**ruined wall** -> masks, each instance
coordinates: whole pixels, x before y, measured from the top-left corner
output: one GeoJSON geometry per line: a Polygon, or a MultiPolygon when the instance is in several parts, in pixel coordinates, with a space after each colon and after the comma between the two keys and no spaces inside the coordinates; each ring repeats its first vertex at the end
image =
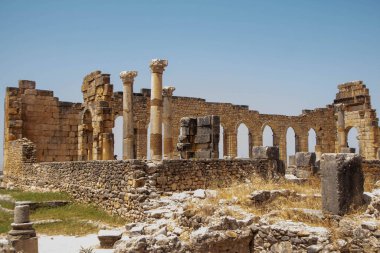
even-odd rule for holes
{"type": "Polygon", "coordinates": [[[4,133],[4,164],[8,163],[7,162],[9,142],[18,139],[25,137],[36,143],[37,151],[36,156],[38,161],[62,161],[77,160],[78,127],[81,108],[81,104],[76,103],[62,102],[55,97],[52,91],[34,89],[37,84],[33,81],[21,80],[18,88],[9,87],[6,89],[5,106],[4,133]]]}
{"type": "MultiPolygon", "coordinates": [[[[20,81],[19,88],[7,88],[5,103],[4,158],[6,162],[8,142],[24,137],[32,140],[37,146],[37,160],[42,161],[96,160],[106,160],[113,159],[113,149],[115,141],[123,141],[113,139],[114,122],[117,117],[122,116],[122,92],[113,92],[113,86],[110,82],[110,75],[95,71],[84,77],[82,86],[83,98],[83,104],[63,102],[54,97],[52,91],[35,90],[35,81],[20,81]]],[[[316,153],[340,152],[340,145],[337,121],[336,104],[344,104],[346,122],[344,131],[348,132],[349,128],[356,127],[359,131],[360,151],[365,159],[377,159],[380,152],[379,146],[380,140],[378,121],[375,110],[371,108],[369,91],[361,81],[347,83],[339,86],[339,91],[333,104],[326,107],[313,110],[303,110],[301,115],[293,116],[262,114],[253,110],[249,110],[248,106],[209,102],[199,98],[173,96],[170,100],[172,104],[172,117],[164,117],[164,124],[170,124],[172,131],[172,149],[175,150],[180,128],[180,119],[184,117],[198,117],[210,115],[220,116],[221,125],[224,133],[220,138],[224,143],[223,156],[236,157],[238,152],[237,133],[240,124],[245,124],[249,131],[249,150],[254,146],[263,146],[263,131],[266,126],[270,126],[273,132],[273,144],[280,148],[280,157],[283,161],[287,162],[286,137],[287,130],[291,127],[295,133],[296,152],[308,152],[308,131],[313,128],[317,135],[315,149],[316,153]]],[[[134,93],[133,100],[135,143],[135,150],[136,158],[141,159],[147,158],[147,135],[150,117],[150,89],[142,89],[140,93],[134,93]]],[[[175,151],[174,158],[179,157],[179,153],[175,151]]]]}
{"type": "MultiPolygon", "coordinates": [[[[359,152],[364,158],[369,160],[374,159],[379,159],[378,154],[380,139],[378,120],[375,109],[372,109],[370,100],[369,89],[364,85],[362,81],[355,81],[342,84],[338,86],[339,91],[336,95],[336,99],[333,101],[335,106],[341,105],[339,110],[343,110],[344,116],[344,126],[343,124],[344,137],[342,137],[342,141],[345,146],[348,147],[347,140],[347,136],[350,129],[354,127],[358,130],[359,152]]],[[[342,143],[339,143],[337,137],[336,147],[337,153],[342,143]]],[[[337,128],[339,128],[339,123],[337,120],[337,128]]],[[[338,111],[337,113],[336,112],[338,118],[338,111]]]]}
{"type": "MultiPolygon", "coordinates": [[[[250,149],[254,146],[262,146],[263,140],[263,131],[266,125],[271,126],[273,133],[273,144],[280,147],[280,158],[285,161],[287,160],[286,144],[286,135],[288,128],[292,127],[295,131],[297,143],[296,146],[296,152],[308,152],[308,131],[312,128],[316,133],[317,137],[316,144],[317,142],[316,150],[323,152],[334,152],[335,148],[336,134],[336,129],[334,111],[333,107],[320,108],[313,110],[304,110],[302,114],[298,116],[293,116],[261,114],[256,111],[249,110],[247,106],[241,106],[228,103],[223,103],[207,102],[206,100],[198,98],[172,96],[172,106],[173,114],[171,123],[173,131],[172,136],[180,136],[180,119],[184,117],[198,117],[210,115],[215,115],[219,116],[224,133],[223,139],[224,143],[224,149],[223,156],[237,157],[237,130],[243,122],[247,127],[251,137],[246,136],[250,141],[250,149]]],[[[149,124],[150,114],[149,110],[150,106],[150,94],[148,89],[144,89],[142,93],[134,93],[134,107],[136,134],[137,158],[147,158],[147,132],[149,124]]],[[[114,109],[116,113],[122,112],[122,106],[121,95],[118,95],[119,99],[115,100],[114,109]]],[[[173,138],[173,147],[175,147],[178,140],[173,138]]],[[[175,156],[180,157],[177,151],[175,156]]]]}
{"type": "Polygon", "coordinates": [[[282,167],[275,162],[266,160],[201,160],[196,161],[186,160],[165,160],[161,163],[156,164],[139,160],[115,161],[80,161],[35,163],[35,145],[27,139],[20,139],[10,143],[9,157],[18,162],[7,164],[12,173],[5,176],[4,180],[7,185],[12,184],[19,188],[29,190],[37,190],[64,191],[70,193],[76,200],[92,203],[101,207],[111,213],[132,219],[140,219],[144,218],[142,205],[152,192],[186,190],[204,188],[211,186],[225,186],[237,180],[244,180],[257,174],[267,178],[280,177],[283,173],[282,167]]]}

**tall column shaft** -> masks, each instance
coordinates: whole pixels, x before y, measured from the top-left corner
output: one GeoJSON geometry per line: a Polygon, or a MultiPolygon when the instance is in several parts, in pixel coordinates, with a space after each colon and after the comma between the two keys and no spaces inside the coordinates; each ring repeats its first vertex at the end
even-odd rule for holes
{"type": "Polygon", "coordinates": [[[120,73],[120,77],[123,82],[123,160],[130,159],[135,159],[136,157],[134,150],[135,141],[134,132],[133,108],[133,87],[134,79],[137,75],[137,71],[124,71],[120,73]]]}
{"type": "Polygon", "coordinates": [[[162,160],[162,114],[163,110],[162,91],[162,75],[165,68],[168,64],[167,60],[163,60],[153,59],[150,64],[151,72],[151,93],[150,116],[150,152],[152,160],[162,160]]]}
{"type": "Polygon", "coordinates": [[[164,159],[172,159],[174,150],[173,145],[172,124],[172,96],[175,89],[175,87],[165,87],[163,90],[163,110],[164,138],[164,159]]]}
{"type": "Polygon", "coordinates": [[[338,140],[338,148],[339,148],[338,152],[341,152],[343,148],[345,148],[347,147],[347,143],[345,129],[344,107],[344,105],[342,104],[338,104],[337,106],[336,104],[337,118],[337,122],[338,140]]]}

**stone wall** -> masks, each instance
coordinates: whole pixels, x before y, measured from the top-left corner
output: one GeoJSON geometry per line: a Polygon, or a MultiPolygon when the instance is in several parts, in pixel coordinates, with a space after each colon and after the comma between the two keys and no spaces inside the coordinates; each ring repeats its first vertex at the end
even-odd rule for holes
{"type": "Polygon", "coordinates": [[[262,176],[268,178],[283,176],[283,168],[276,161],[263,159],[253,160],[223,160],[211,159],[194,161],[190,160],[165,160],[159,163],[146,162],[142,160],[108,161],[84,161],[50,162],[35,163],[35,145],[27,139],[21,139],[10,143],[9,157],[17,162],[7,164],[12,173],[8,173],[4,179],[6,184],[27,190],[52,191],[61,191],[68,192],[77,200],[94,204],[101,207],[111,213],[135,220],[144,219],[143,203],[146,199],[157,192],[187,190],[217,186],[225,186],[237,180],[244,180],[252,176],[262,176]]]}
{"type": "Polygon", "coordinates": [[[6,89],[5,106],[4,133],[4,164],[6,164],[8,152],[9,142],[15,140],[25,137],[29,139],[35,143],[37,148],[36,157],[38,161],[62,161],[77,160],[78,152],[78,129],[81,104],[77,103],[62,102],[54,96],[53,91],[35,89],[36,85],[34,81],[21,80],[19,84],[18,88],[9,87],[6,89]]]}
{"type": "Polygon", "coordinates": [[[370,183],[375,183],[375,182],[380,180],[380,160],[364,160],[362,164],[362,169],[365,176],[366,180],[370,180],[370,183]]]}

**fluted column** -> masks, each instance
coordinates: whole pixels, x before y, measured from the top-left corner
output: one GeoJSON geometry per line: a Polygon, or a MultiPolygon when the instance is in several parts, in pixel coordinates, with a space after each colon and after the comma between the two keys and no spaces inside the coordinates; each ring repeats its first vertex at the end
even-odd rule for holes
{"type": "Polygon", "coordinates": [[[136,158],[134,151],[135,139],[134,135],[133,104],[133,87],[134,79],[137,75],[137,71],[124,71],[120,73],[120,77],[123,83],[123,160],[128,159],[132,159],[136,158]]]}
{"type": "Polygon", "coordinates": [[[150,64],[151,72],[151,93],[150,116],[150,152],[152,160],[162,160],[162,113],[163,109],[162,92],[162,75],[165,68],[168,64],[167,60],[153,59],[150,64]]]}
{"type": "Polygon", "coordinates": [[[163,109],[164,137],[164,159],[172,159],[173,157],[173,153],[174,149],[173,146],[172,125],[172,96],[175,89],[175,87],[174,87],[168,86],[170,87],[165,87],[163,90],[163,109]]]}

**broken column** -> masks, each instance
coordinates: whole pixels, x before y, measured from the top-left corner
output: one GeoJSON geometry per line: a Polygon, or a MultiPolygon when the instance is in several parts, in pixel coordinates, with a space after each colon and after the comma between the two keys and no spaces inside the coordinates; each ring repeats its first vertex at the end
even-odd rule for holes
{"type": "Polygon", "coordinates": [[[120,73],[120,77],[123,83],[123,160],[128,159],[135,159],[134,148],[134,130],[133,107],[133,87],[134,79],[138,73],[137,71],[123,71],[120,73]]]}
{"type": "Polygon", "coordinates": [[[362,160],[360,156],[355,154],[331,153],[324,153],[321,158],[321,177],[322,199],[322,205],[323,211],[338,215],[343,215],[348,212],[350,207],[357,207],[363,204],[364,178],[361,165],[362,164],[362,160]]]}
{"type": "Polygon", "coordinates": [[[165,68],[168,64],[168,61],[166,60],[153,59],[150,64],[151,72],[151,93],[150,116],[150,152],[152,160],[162,160],[162,111],[163,107],[162,94],[162,75],[165,68]]]}
{"type": "Polygon", "coordinates": [[[295,174],[293,174],[299,178],[307,178],[317,173],[317,168],[315,164],[316,160],[316,154],[313,152],[297,152],[295,156],[295,174]]]}
{"type": "Polygon", "coordinates": [[[164,136],[163,134],[164,140],[164,159],[172,159],[173,157],[173,150],[174,152],[173,146],[172,125],[172,98],[175,87],[169,86],[171,87],[165,87],[163,90],[163,112],[164,136]]]}
{"type": "Polygon", "coordinates": [[[13,248],[18,252],[31,253],[38,253],[38,240],[36,236],[35,230],[33,228],[33,223],[29,219],[29,205],[21,205],[15,207],[14,212],[14,221],[11,225],[12,229],[8,234],[8,239],[13,248]]]}

